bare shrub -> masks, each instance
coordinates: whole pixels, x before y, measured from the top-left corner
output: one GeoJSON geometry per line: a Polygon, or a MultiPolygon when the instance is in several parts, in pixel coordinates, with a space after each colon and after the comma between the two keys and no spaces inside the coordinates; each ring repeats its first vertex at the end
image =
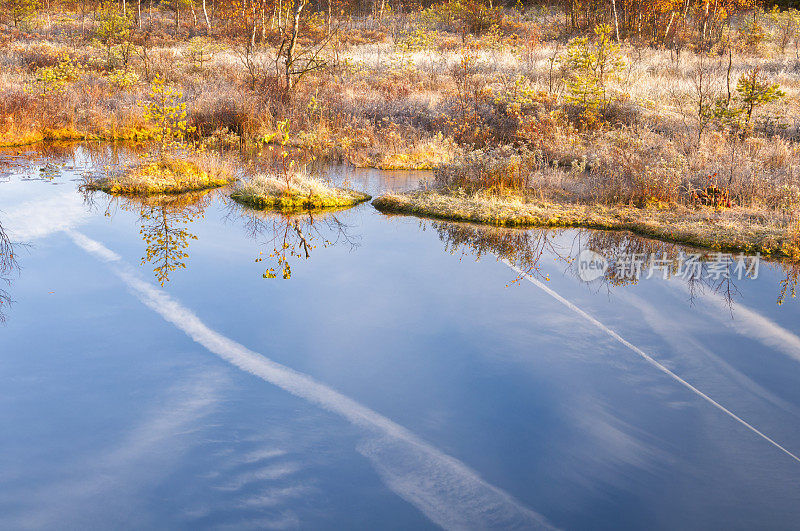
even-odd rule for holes
{"type": "Polygon", "coordinates": [[[682,178],[686,173],[686,163],[684,157],[670,144],[664,142],[662,137],[649,131],[636,128],[626,128],[609,133],[603,140],[594,167],[590,170],[589,190],[595,200],[606,203],[631,203],[643,206],[653,202],[672,202],[680,200],[682,178]]]}

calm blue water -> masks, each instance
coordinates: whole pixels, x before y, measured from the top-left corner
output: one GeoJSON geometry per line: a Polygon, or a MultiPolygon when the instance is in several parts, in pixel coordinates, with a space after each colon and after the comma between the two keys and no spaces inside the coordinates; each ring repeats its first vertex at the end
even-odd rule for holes
{"type": "MultiPolygon", "coordinates": [[[[509,231],[381,215],[368,204],[333,214],[287,218],[243,211],[218,192],[166,205],[139,204],[98,194],[86,199],[76,190],[80,173],[114,161],[106,147],[4,155],[0,175],[0,222],[14,242],[20,269],[6,273],[12,283],[0,285],[15,303],[0,305],[6,320],[0,335],[0,528],[303,528],[360,529],[475,528],[796,528],[800,515],[800,415],[800,308],[791,297],[776,305],[788,268],[762,262],[758,278],[725,283],[651,279],[632,284],[606,278],[585,284],[569,259],[586,246],[609,254],[622,248],[674,252],[676,248],[618,235],[580,231],[509,231]],[[523,276],[495,257],[498,253],[531,274],[523,276]],[[281,279],[285,255],[292,279],[281,279]]],[[[421,175],[337,170],[334,177],[371,192],[417,187],[421,175]]]]}

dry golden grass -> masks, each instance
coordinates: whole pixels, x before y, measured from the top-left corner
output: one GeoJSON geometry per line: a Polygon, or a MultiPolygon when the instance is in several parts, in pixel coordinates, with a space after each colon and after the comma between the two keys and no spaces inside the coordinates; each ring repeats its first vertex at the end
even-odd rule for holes
{"type": "Polygon", "coordinates": [[[348,207],[372,199],[368,194],[344,188],[335,187],[313,178],[297,174],[290,176],[288,183],[284,180],[271,175],[260,174],[242,184],[231,194],[231,198],[240,203],[260,209],[295,210],[322,209],[348,207]]]}
{"type": "Polygon", "coordinates": [[[393,131],[384,142],[383,149],[365,153],[352,153],[349,158],[357,167],[370,167],[385,170],[432,170],[452,161],[455,156],[460,153],[460,149],[452,139],[438,135],[414,141],[413,138],[402,138],[393,131]]]}
{"type": "Polygon", "coordinates": [[[692,208],[678,205],[671,205],[665,209],[526,201],[518,197],[492,197],[484,195],[462,196],[431,191],[422,191],[406,194],[386,194],[374,200],[373,204],[378,210],[388,213],[402,213],[434,218],[475,222],[504,226],[577,227],[611,230],[626,230],[649,237],[722,251],[739,251],[779,257],[800,258],[800,239],[796,222],[792,217],[741,208],[715,210],[709,207],[692,208]]]}

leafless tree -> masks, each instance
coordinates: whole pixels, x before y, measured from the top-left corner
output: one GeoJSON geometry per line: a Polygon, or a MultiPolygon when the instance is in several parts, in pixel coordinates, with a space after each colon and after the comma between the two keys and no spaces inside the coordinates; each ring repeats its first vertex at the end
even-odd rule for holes
{"type": "Polygon", "coordinates": [[[323,53],[331,39],[330,34],[320,42],[305,49],[301,49],[298,45],[298,37],[300,29],[300,19],[303,8],[307,5],[307,0],[295,0],[293,8],[292,23],[290,27],[284,30],[284,34],[276,55],[275,65],[278,75],[284,77],[283,88],[285,96],[291,97],[292,92],[303,76],[311,72],[325,68],[328,62],[323,58],[323,53]]]}

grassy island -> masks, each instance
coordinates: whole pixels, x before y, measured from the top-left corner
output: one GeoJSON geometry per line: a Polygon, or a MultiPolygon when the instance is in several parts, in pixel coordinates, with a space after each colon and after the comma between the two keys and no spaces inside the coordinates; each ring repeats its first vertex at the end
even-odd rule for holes
{"type": "Polygon", "coordinates": [[[228,184],[234,180],[230,172],[212,163],[204,163],[197,161],[167,158],[143,162],[131,166],[120,173],[96,179],[89,179],[85,185],[86,190],[99,190],[112,194],[135,195],[155,195],[178,194],[216,188],[228,184]]]}
{"type": "Polygon", "coordinates": [[[293,210],[305,210],[339,208],[349,207],[371,199],[370,195],[350,189],[335,187],[316,179],[301,175],[293,175],[287,180],[273,176],[260,174],[240,185],[231,195],[231,199],[248,206],[260,209],[293,210]]]}

